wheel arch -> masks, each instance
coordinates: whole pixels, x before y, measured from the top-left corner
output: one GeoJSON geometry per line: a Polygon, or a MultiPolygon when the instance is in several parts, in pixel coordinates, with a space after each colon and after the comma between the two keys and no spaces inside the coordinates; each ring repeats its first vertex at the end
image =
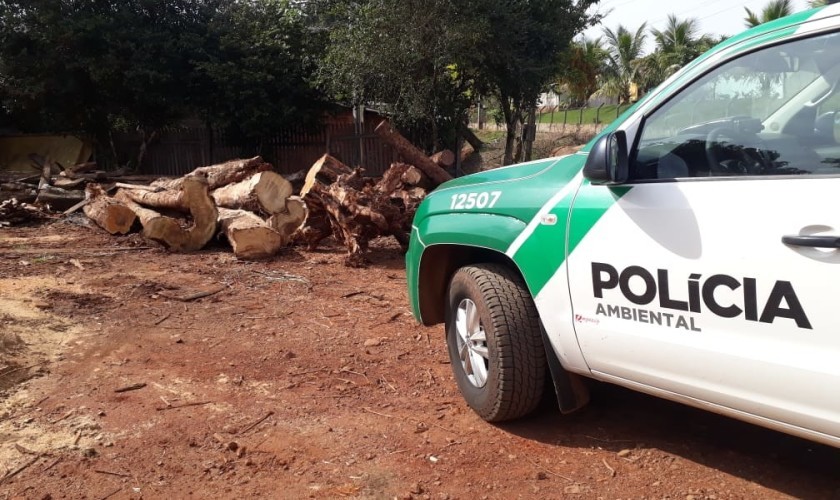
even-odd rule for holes
{"type": "Polygon", "coordinates": [[[513,269],[522,277],[522,272],[514,262],[505,254],[493,249],[459,244],[436,244],[427,247],[421,256],[418,273],[418,303],[421,321],[424,325],[429,326],[444,322],[446,292],[450,279],[459,268],[472,264],[487,263],[496,263],[506,265],[513,269]]]}
{"type": "MultiPolygon", "coordinates": [[[[418,270],[419,310],[422,323],[428,326],[444,322],[448,284],[455,272],[461,267],[482,263],[495,263],[507,266],[516,272],[526,283],[522,271],[510,257],[499,251],[487,248],[460,244],[435,244],[425,248],[421,257],[418,270]]],[[[543,326],[542,337],[547,362],[559,407],[562,413],[571,413],[585,406],[589,400],[589,392],[584,377],[568,371],[564,368],[543,326]]]]}

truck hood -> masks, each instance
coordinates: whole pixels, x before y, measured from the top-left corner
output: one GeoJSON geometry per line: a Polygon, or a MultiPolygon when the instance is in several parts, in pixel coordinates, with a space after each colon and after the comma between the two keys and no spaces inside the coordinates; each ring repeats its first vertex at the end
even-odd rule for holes
{"type": "Polygon", "coordinates": [[[565,157],[554,157],[495,169],[465,176],[447,182],[438,187],[437,192],[453,188],[457,188],[467,186],[474,186],[485,183],[509,181],[537,175],[550,167],[565,157]]]}
{"type": "Polygon", "coordinates": [[[450,214],[484,214],[511,217],[527,223],[553,195],[571,181],[582,168],[587,156],[585,152],[572,155],[545,159],[479,173],[452,180],[444,184],[428,195],[415,214],[415,226],[426,217],[450,214]]]}

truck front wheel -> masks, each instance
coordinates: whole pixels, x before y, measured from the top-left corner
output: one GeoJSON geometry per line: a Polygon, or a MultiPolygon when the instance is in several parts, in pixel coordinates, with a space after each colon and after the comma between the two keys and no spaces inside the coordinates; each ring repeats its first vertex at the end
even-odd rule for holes
{"type": "Polygon", "coordinates": [[[540,402],[545,383],[546,363],[538,313],[531,297],[521,277],[505,265],[487,263],[464,267],[455,273],[449,284],[446,314],[446,335],[451,364],[459,389],[470,407],[486,421],[495,422],[518,418],[532,412],[540,402]]]}

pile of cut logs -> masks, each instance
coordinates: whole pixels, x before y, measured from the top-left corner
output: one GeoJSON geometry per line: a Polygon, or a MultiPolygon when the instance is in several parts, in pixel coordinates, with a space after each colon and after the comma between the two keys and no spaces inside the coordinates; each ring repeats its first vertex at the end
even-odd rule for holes
{"type": "Polygon", "coordinates": [[[292,196],[293,188],[290,182],[271,170],[272,166],[258,157],[199,168],[181,178],[156,180],[147,186],[122,183],[116,183],[114,187],[119,188],[113,196],[109,196],[100,184],[89,184],[85,191],[87,202],[83,210],[89,218],[111,234],[125,234],[131,231],[136,219],[141,223],[143,236],[174,251],[189,252],[201,249],[218,233],[224,235],[230,243],[236,256],[242,258],[260,258],[272,255],[291,241],[291,237],[304,221],[306,214],[305,203],[298,197],[292,196]]]}
{"type": "MultiPolygon", "coordinates": [[[[79,202],[64,212],[69,213],[81,207],[91,220],[111,234],[127,234],[140,223],[144,238],[158,242],[173,251],[186,252],[200,250],[216,235],[225,236],[238,258],[261,258],[271,256],[290,243],[304,244],[312,250],[330,235],[347,247],[345,263],[350,266],[365,266],[369,242],[376,237],[393,236],[405,250],[408,244],[414,212],[428,192],[453,177],[449,174],[456,157],[450,150],[428,157],[402,136],[385,120],[374,131],[395,150],[406,163],[393,163],[381,178],[364,177],[364,168],[351,168],[332,156],[324,155],[307,171],[291,175],[288,179],[272,171],[272,166],[258,157],[198,168],[181,178],[153,180],[135,176],[95,182],[104,174],[89,174],[73,169],[64,169],[56,175],[46,160],[38,186],[24,185],[24,195],[40,202],[79,202]],[[67,188],[84,189],[83,196],[67,188]]],[[[460,152],[462,158],[473,151],[471,147],[460,152]]]]}

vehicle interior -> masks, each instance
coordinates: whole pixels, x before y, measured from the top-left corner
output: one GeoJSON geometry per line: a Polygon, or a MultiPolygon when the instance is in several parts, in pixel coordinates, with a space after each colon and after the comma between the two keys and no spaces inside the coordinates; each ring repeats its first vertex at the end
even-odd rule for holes
{"type": "Polygon", "coordinates": [[[840,33],[830,33],[777,45],[744,55],[716,68],[678,93],[644,120],[637,148],[631,152],[630,178],[636,181],[720,176],[840,175],[840,33]]]}

